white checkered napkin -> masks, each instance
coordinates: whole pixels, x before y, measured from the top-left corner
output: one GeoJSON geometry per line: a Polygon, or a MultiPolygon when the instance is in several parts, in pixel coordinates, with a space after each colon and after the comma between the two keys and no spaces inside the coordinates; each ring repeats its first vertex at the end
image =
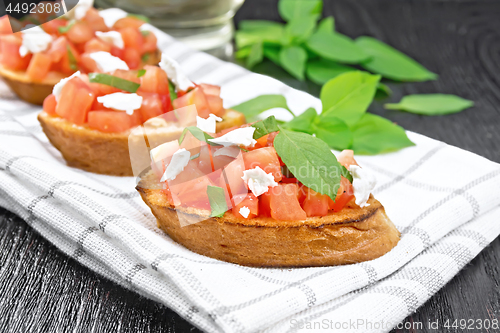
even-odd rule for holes
{"type": "MultiPolygon", "coordinates": [[[[295,332],[325,320],[342,325],[347,320],[364,321],[366,326],[346,327],[347,331],[386,331],[422,304],[500,233],[500,166],[481,157],[414,133],[407,133],[417,146],[391,154],[357,157],[360,164],[374,172],[379,180],[375,193],[402,234],[401,242],[389,253],[373,261],[348,266],[292,269],[260,269],[238,266],[195,254],[174,242],[157,228],[154,218],[135,190],[135,179],[97,175],[67,167],[59,152],[49,144],[36,119],[39,109],[15,99],[0,97],[0,205],[18,214],[34,228],[63,251],[91,269],[112,280],[145,296],[167,305],[195,325],[208,332],[252,332],[264,330],[271,332],[295,332]],[[372,324],[381,321],[387,324],[376,327],[372,324]]],[[[311,106],[319,108],[319,100],[270,78],[249,72],[240,67],[191,50],[167,36],[157,32],[162,50],[179,61],[192,80],[221,85],[225,106],[230,106],[261,94],[284,93],[293,111],[299,113],[311,106]]],[[[273,110],[278,117],[285,119],[289,115],[273,110]]]]}

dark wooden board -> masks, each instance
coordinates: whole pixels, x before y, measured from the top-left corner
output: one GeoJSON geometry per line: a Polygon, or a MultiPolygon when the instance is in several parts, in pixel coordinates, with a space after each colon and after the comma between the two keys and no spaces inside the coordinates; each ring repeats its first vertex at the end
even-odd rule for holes
{"type": "MultiPolygon", "coordinates": [[[[409,1],[387,0],[325,0],[325,14],[335,16],[338,30],[350,36],[369,35],[379,38],[413,57],[440,76],[438,81],[409,84],[389,84],[395,93],[388,101],[398,101],[403,94],[440,92],[456,94],[476,101],[476,107],[455,115],[439,117],[425,117],[383,109],[379,101],[370,111],[386,117],[409,129],[471,151],[500,163],[500,71],[500,1],[417,0],[409,1]]],[[[118,286],[90,271],[62,253],[35,232],[22,220],[6,210],[0,209],[0,332],[197,332],[198,330],[167,308],[118,286]]],[[[500,239],[497,239],[441,290],[405,321],[412,322],[444,321],[448,319],[491,319],[500,317],[500,239]]],[[[279,20],[275,0],[248,0],[236,16],[236,21],[244,19],[262,19],[279,20]]],[[[255,67],[256,71],[276,77],[290,85],[317,95],[320,87],[312,83],[296,81],[271,63],[267,62],[255,67]]],[[[456,332],[462,330],[446,329],[440,324],[439,332],[456,332]]],[[[437,332],[425,329],[412,332],[437,332]]],[[[410,332],[405,328],[394,332],[410,332]]]]}

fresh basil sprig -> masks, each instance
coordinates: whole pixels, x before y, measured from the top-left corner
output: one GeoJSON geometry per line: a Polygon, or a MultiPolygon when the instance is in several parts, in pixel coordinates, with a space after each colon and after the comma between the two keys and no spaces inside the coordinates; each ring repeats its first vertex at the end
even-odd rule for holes
{"type": "Polygon", "coordinates": [[[389,103],[384,106],[387,109],[395,109],[423,115],[442,115],[456,113],[473,106],[475,102],[464,99],[457,96],[444,94],[417,94],[415,95],[409,95],[404,97],[399,103],[395,104],[389,103]]]}
{"type": "Polygon", "coordinates": [[[140,84],[135,82],[131,81],[115,76],[103,73],[91,73],[88,75],[90,83],[98,83],[110,86],[132,93],[136,92],[140,86],[140,84]]]}
{"type": "Polygon", "coordinates": [[[274,116],[270,116],[270,117],[252,124],[251,126],[255,128],[254,134],[253,135],[253,139],[257,140],[258,139],[268,134],[279,131],[278,125],[276,120],[274,116]]]}
{"type": "Polygon", "coordinates": [[[207,186],[207,193],[211,209],[210,217],[222,217],[228,209],[224,191],[221,187],[213,186],[207,186]]]}

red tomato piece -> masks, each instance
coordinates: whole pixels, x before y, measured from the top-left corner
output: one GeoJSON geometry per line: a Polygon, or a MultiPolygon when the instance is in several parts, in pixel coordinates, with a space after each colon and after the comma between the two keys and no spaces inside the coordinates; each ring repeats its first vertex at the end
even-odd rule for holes
{"type": "Polygon", "coordinates": [[[37,53],[33,55],[33,56],[27,69],[27,74],[29,78],[33,81],[38,82],[42,81],[48,73],[51,67],[52,63],[50,55],[43,53],[37,53]]]}
{"type": "Polygon", "coordinates": [[[280,184],[269,189],[268,193],[270,194],[269,199],[269,204],[271,217],[277,220],[303,220],[307,218],[307,215],[300,205],[298,198],[299,193],[297,184],[280,184]]]}
{"type": "Polygon", "coordinates": [[[181,97],[179,97],[173,101],[174,110],[180,108],[190,105],[195,105],[199,116],[203,118],[208,118],[210,111],[206,97],[202,90],[199,88],[195,88],[181,97]]]}
{"type": "Polygon", "coordinates": [[[119,19],[113,26],[113,29],[117,29],[115,30],[129,28],[139,29],[139,27],[143,25],[145,22],[137,18],[131,16],[127,16],[127,17],[119,19]]]}
{"type": "Polygon", "coordinates": [[[342,165],[348,169],[352,165],[358,165],[355,159],[354,158],[353,150],[343,150],[337,157],[338,162],[342,165]]]}
{"type": "Polygon", "coordinates": [[[233,196],[232,200],[233,206],[232,211],[235,216],[241,218],[246,218],[250,219],[259,215],[259,202],[258,198],[253,195],[253,193],[249,193],[247,194],[241,194],[233,196]],[[240,214],[240,209],[244,207],[248,208],[250,211],[249,215],[246,217],[240,214]]]}
{"type": "Polygon", "coordinates": [[[56,108],[56,113],[60,116],[77,125],[81,125],[86,122],[88,113],[94,101],[95,97],[90,87],[83,81],[79,77],[75,77],[66,83],[63,88],[56,108]]]}
{"type": "Polygon", "coordinates": [[[52,116],[57,116],[56,109],[57,102],[54,95],[52,94],[50,94],[50,95],[46,97],[43,103],[43,110],[48,114],[52,116]]]}
{"type": "Polygon", "coordinates": [[[92,38],[87,42],[85,43],[84,50],[85,53],[90,53],[102,51],[107,52],[111,52],[111,45],[108,44],[101,40],[97,38],[92,38]]]}
{"type": "Polygon", "coordinates": [[[240,156],[228,164],[224,168],[224,175],[228,185],[231,196],[234,196],[238,194],[243,194],[248,192],[246,185],[242,178],[245,167],[243,159],[240,154],[240,156]]]}
{"type": "Polygon", "coordinates": [[[8,34],[12,34],[13,33],[9,19],[9,16],[7,15],[3,15],[5,16],[0,17],[0,35],[8,34]]]}
{"type": "Polygon", "coordinates": [[[33,55],[29,54],[24,57],[21,57],[19,53],[19,49],[22,44],[22,40],[15,34],[8,35],[0,35],[0,39],[1,61],[2,65],[12,70],[26,70],[30,62],[32,56],[33,55]]]}
{"type": "Polygon", "coordinates": [[[124,49],[121,49],[115,46],[111,46],[111,55],[112,55],[119,58],[123,60],[124,54],[124,49]]]}
{"type": "Polygon", "coordinates": [[[203,84],[199,84],[199,86],[207,96],[210,95],[219,97],[221,92],[221,88],[220,86],[202,83],[203,84]]]}
{"type": "Polygon", "coordinates": [[[92,111],[88,113],[88,126],[101,132],[110,133],[116,133],[123,132],[133,127],[140,125],[140,120],[134,111],[134,115],[129,115],[124,112],[118,111],[92,111]]]}
{"type": "Polygon", "coordinates": [[[137,69],[140,67],[141,61],[141,56],[138,50],[130,48],[126,48],[124,52],[123,59],[127,64],[130,69],[137,69]]]}
{"type": "Polygon", "coordinates": [[[90,57],[90,53],[83,53],[80,58],[80,62],[81,70],[86,73],[99,72],[98,67],[95,61],[90,57]]]}
{"type": "Polygon", "coordinates": [[[120,77],[120,78],[137,83],[141,83],[140,78],[137,77],[138,73],[138,71],[132,70],[124,70],[118,69],[120,70],[116,70],[111,74],[114,76],[120,77]]]}
{"type": "Polygon", "coordinates": [[[164,113],[163,108],[162,102],[159,94],[138,91],[137,94],[143,97],[141,108],[138,110],[141,115],[142,122],[144,122],[151,118],[156,117],[164,113]]]}
{"type": "Polygon", "coordinates": [[[53,35],[60,35],[59,29],[60,27],[64,27],[68,24],[69,20],[58,19],[54,19],[52,20],[47,22],[41,25],[41,28],[47,33],[53,35]]]}
{"type": "Polygon", "coordinates": [[[92,31],[100,31],[105,32],[109,30],[109,29],[106,25],[104,20],[99,14],[98,10],[94,8],[90,8],[87,12],[83,20],[94,30],[92,31]]]}
{"type": "Polygon", "coordinates": [[[94,32],[88,23],[82,21],[78,21],[72,25],[70,29],[66,32],[66,36],[68,40],[76,44],[85,43],[92,39],[94,36],[94,32]]]}
{"type": "Polygon", "coordinates": [[[328,214],[329,206],[329,198],[331,202],[331,199],[327,196],[314,191],[304,186],[306,192],[305,197],[302,203],[302,208],[306,213],[308,217],[315,216],[325,216],[328,214]]]}
{"type": "Polygon", "coordinates": [[[142,46],[143,42],[142,35],[137,28],[131,27],[125,27],[127,28],[120,29],[118,30],[122,36],[124,43],[126,49],[129,48],[137,50],[142,50],[142,46]]]}
{"type": "Polygon", "coordinates": [[[329,208],[337,212],[341,211],[345,206],[349,202],[354,198],[354,190],[351,184],[347,178],[341,177],[341,183],[339,188],[337,194],[335,202],[328,197],[329,204],[329,208]]]}
{"type": "Polygon", "coordinates": [[[143,35],[143,46],[142,51],[143,55],[145,53],[152,52],[156,51],[157,47],[157,38],[154,33],[150,32],[147,32],[146,35],[143,35]]]}
{"type": "Polygon", "coordinates": [[[210,204],[209,199],[207,193],[207,186],[215,186],[208,176],[202,176],[197,178],[181,183],[177,185],[169,185],[171,192],[180,200],[181,205],[186,206],[203,209],[210,209],[210,204]]]}
{"type": "Polygon", "coordinates": [[[204,174],[208,174],[213,172],[215,169],[213,163],[212,155],[211,150],[208,145],[203,145],[200,150],[200,156],[197,158],[198,162],[198,167],[204,174]]]}
{"type": "Polygon", "coordinates": [[[50,47],[47,51],[47,54],[50,55],[51,61],[55,63],[55,62],[59,62],[62,58],[67,52],[67,47],[68,43],[67,39],[63,36],[61,36],[51,43],[50,47]]]}
{"type": "Polygon", "coordinates": [[[169,90],[168,78],[165,72],[160,68],[156,66],[150,66],[148,65],[143,68],[147,71],[140,79],[141,85],[140,90],[145,92],[156,93],[164,95],[168,95],[170,99],[169,90]]]}
{"type": "Polygon", "coordinates": [[[256,139],[257,143],[255,144],[253,148],[255,149],[262,148],[267,146],[267,142],[269,134],[263,136],[258,139],[256,139]]]}
{"type": "Polygon", "coordinates": [[[225,112],[225,110],[223,106],[223,101],[219,96],[207,95],[206,94],[206,98],[210,112],[219,117],[223,116],[225,112]]]}
{"type": "Polygon", "coordinates": [[[282,176],[281,168],[277,153],[273,147],[264,147],[247,152],[243,153],[243,157],[245,164],[245,170],[252,169],[259,167],[267,173],[271,173],[274,177],[275,181],[278,182],[282,179],[283,175],[282,176]]]}
{"type": "Polygon", "coordinates": [[[60,61],[55,64],[55,69],[65,74],[69,75],[77,71],[81,60],[81,55],[72,44],[68,42],[66,49],[60,61]],[[72,57],[73,58],[69,57],[71,52],[72,57]]]}

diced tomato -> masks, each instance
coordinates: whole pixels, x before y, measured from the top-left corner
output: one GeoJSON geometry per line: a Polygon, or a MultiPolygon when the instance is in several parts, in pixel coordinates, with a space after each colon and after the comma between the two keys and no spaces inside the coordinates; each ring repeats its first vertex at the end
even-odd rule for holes
{"type": "Polygon", "coordinates": [[[52,116],[57,116],[56,109],[57,102],[54,95],[52,94],[50,94],[50,95],[46,97],[43,103],[43,110],[48,114],[52,116]]]}
{"type": "Polygon", "coordinates": [[[68,40],[76,44],[85,43],[92,39],[94,36],[94,32],[90,26],[86,22],[80,21],[78,21],[72,25],[70,29],[66,32],[66,36],[68,40]]]}
{"type": "Polygon", "coordinates": [[[111,46],[111,55],[112,55],[119,58],[123,60],[124,54],[124,49],[121,49],[115,46],[111,46]]]}
{"type": "Polygon", "coordinates": [[[341,177],[341,181],[340,186],[338,190],[335,202],[328,197],[329,204],[329,208],[337,212],[343,209],[346,204],[354,198],[354,190],[351,184],[347,178],[341,177]]]}
{"type": "MultiPolygon", "coordinates": [[[[213,163],[215,171],[224,167],[234,160],[235,159],[229,156],[223,155],[214,156],[212,155],[213,163]]],[[[211,146],[212,154],[214,147],[211,146]]]]}
{"type": "Polygon", "coordinates": [[[241,218],[246,218],[250,219],[259,215],[259,202],[258,198],[253,195],[253,193],[249,193],[247,194],[241,194],[233,196],[232,200],[233,206],[232,211],[235,216],[241,218]],[[244,207],[248,208],[250,211],[249,216],[245,217],[240,214],[240,209],[244,207]]]}
{"type": "Polygon", "coordinates": [[[143,25],[145,22],[135,17],[129,16],[125,17],[118,20],[117,20],[113,26],[113,29],[117,29],[115,30],[129,28],[139,29],[139,27],[143,25]]]}
{"type": "Polygon", "coordinates": [[[305,211],[308,217],[315,216],[325,216],[328,214],[329,206],[329,198],[331,202],[331,199],[327,195],[321,194],[310,189],[304,186],[306,193],[302,205],[303,210],[305,211]]]}
{"type": "Polygon", "coordinates": [[[303,220],[307,218],[307,215],[300,205],[298,198],[298,184],[280,184],[269,189],[269,197],[263,200],[269,199],[270,216],[277,220],[303,220]]]}
{"type": "Polygon", "coordinates": [[[3,15],[5,16],[0,17],[0,35],[8,34],[12,34],[13,33],[9,19],[9,16],[7,15],[3,15]]]}
{"type": "MultiPolygon", "coordinates": [[[[274,140],[275,138],[278,134],[278,132],[273,132],[269,134],[267,141],[267,146],[273,147],[274,145],[274,140]]],[[[283,165],[284,165],[284,163],[280,164],[283,165]]],[[[281,159],[280,160],[281,162],[281,159]]]]}
{"type": "Polygon", "coordinates": [[[342,165],[348,169],[352,165],[358,165],[358,164],[354,158],[353,150],[343,150],[337,157],[338,162],[342,165]]]}
{"type": "Polygon", "coordinates": [[[118,69],[113,72],[112,75],[115,76],[119,77],[123,79],[137,83],[139,83],[141,82],[137,75],[138,75],[138,71],[134,70],[124,70],[118,69]]]}
{"type": "Polygon", "coordinates": [[[252,149],[256,149],[266,147],[267,145],[267,141],[269,134],[263,136],[258,139],[256,139],[257,142],[252,149]]]}
{"type": "Polygon", "coordinates": [[[111,45],[108,44],[97,38],[93,38],[86,42],[84,48],[85,53],[90,53],[102,51],[107,52],[111,52],[111,45]]]}
{"type": "Polygon", "coordinates": [[[139,52],[135,49],[130,48],[126,48],[124,52],[123,59],[127,64],[130,69],[137,69],[140,67],[141,61],[141,56],[139,52]]]}
{"type": "Polygon", "coordinates": [[[19,49],[22,44],[22,40],[15,34],[8,35],[0,35],[0,39],[1,61],[2,65],[12,70],[26,70],[30,62],[32,56],[33,55],[29,54],[24,57],[21,57],[19,53],[19,49]]]}
{"type": "Polygon", "coordinates": [[[281,166],[280,165],[277,153],[273,147],[264,147],[247,152],[243,153],[243,157],[245,164],[245,168],[246,170],[255,168],[259,167],[267,173],[271,173],[273,175],[276,182],[280,181],[282,178],[281,166]]]}
{"type": "Polygon", "coordinates": [[[53,35],[60,35],[59,29],[60,27],[64,27],[68,24],[69,20],[57,19],[53,19],[41,25],[41,28],[47,33],[53,35]]]}
{"type": "Polygon", "coordinates": [[[72,44],[68,42],[66,47],[66,51],[63,55],[59,62],[55,63],[53,67],[54,69],[63,73],[69,75],[75,72],[78,68],[81,58],[80,54],[72,44]],[[71,52],[72,57],[69,56],[71,52]]]}
{"type": "Polygon", "coordinates": [[[169,182],[170,191],[181,201],[181,205],[203,209],[210,209],[210,204],[209,199],[207,193],[207,187],[215,185],[208,176],[202,176],[197,178],[175,185],[171,185],[169,182]]]}
{"type": "Polygon", "coordinates": [[[88,23],[88,24],[93,30],[94,31],[100,31],[105,32],[109,30],[109,29],[106,25],[104,20],[99,14],[98,10],[94,8],[89,8],[91,9],[87,10],[86,14],[83,20],[88,23]]]}
{"type": "Polygon", "coordinates": [[[152,52],[156,51],[157,47],[157,38],[154,33],[150,32],[146,32],[148,33],[144,36],[143,34],[143,46],[142,51],[143,55],[145,53],[152,52]]]}
{"type": "Polygon", "coordinates": [[[138,110],[141,115],[142,122],[144,122],[151,118],[156,117],[164,113],[163,108],[162,102],[159,94],[139,91],[138,90],[137,94],[143,97],[141,108],[138,110]]]}
{"type": "Polygon", "coordinates": [[[139,31],[139,30],[133,27],[125,27],[127,28],[120,29],[118,30],[122,36],[125,46],[125,48],[131,48],[137,50],[142,50],[142,46],[143,42],[142,35],[139,31]]]}
{"type": "Polygon", "coordinates": [[[80,58],[80,62],[81,70],[86,73],[99,72],[98,66],[97,65],[95,61],[90,57],[90,53],[83,53],[80,58]]]}
{"type": "Polygon", "coordinates": [[[163,108],[164,113],[174,110],[170,96],[170,94],[167,95],[163,94],[159,94],[160,98],[162,102],[163,108]]]}
{"type": "Polygon", "coordinates": [[[67,47],[68,43],[67,39],[63,36],[62,36],[60,37],[59,37],[51,43],[50,47],[47,51],[47,54],[49,54],[51,59],[51,61],[55,63],[60,61],[63,56],[67,53],[67,47]]]}
{"type": "Polygon", "coordinates": [[[197,159],[199,163],[198,162],[198,167],[203,173],[208,174],[214,171],[215,171],[211,150],[208,145],[203,145],[200,150],[200,155],[197,159]]]}
{"type": "Polygon", "coordinates": [[[50,55],[42,52],[34,54],[27,69],[27,74],[29,78],[33,81],[38,82],[42,81],[48,73],[51,67],[52,63],[50,55]]]}
{"type": "Polygon", "coordinates": [[[179,97],[173,101],[174,110],[180,108],[190,105],[195,105],[199,116],[203,118],[207,118],[210,114],[210,110],[204,92],[199,88],[195,88],[181,97],[179,97]]]}
{"type": "MultiPolygon", "coordinates": [[[[90,82],[87,75],[83,74],[82,73],[79,77],[91,88],[93,92],[96,97],[110,94],[115,93],[120,91],[119,89],[108,85],[97,83],[90,83],[90,82]]],[[[102,105],[102,103],[97,102],[97,98],[93,104],[91,110],[98,110],[105,109],[102,105]]]]}
{"type": "Polygon", "coordinates": [[[187,131],[180,145],[180,148],[183,148],[190,151],[192,156],[196,155],[196,154],[200,153],[200,149],[202,145],[204,145],[207,143],[201,142],[189,131],[187,131]]]}
{"type": "Polygon", "coordinates": [[[271,191],[267,191],[267,192],[258,197],[259,201],[259,215],[263,217],[271,217],[271,210],[270,206],[271,202],[271,191]]]}
{"type": "Polygon", "coordinates": [[[206,98],[210,112],[219,117],[223,116],[225,112],[225,110],[223,106],[223,101],[221,97],[211,95],[207,95],[206,98]]]}
{"type": "Polygon", "coordinates": [[[221,88],[220,86],[202,83],[198,85],[203,91],[207,96],[210,95],[219,97],[221,92],[221,88]]]}
{"type": "Polygon", "coordinates": [[[92,111],[88,113],[88,126],[101,132],[110,133],[116,133],[123,132],[133,127],[137,126],[141,124],[140,118],[135,111],[133,115],[129,115],[124,112],[118,111],[92,111]]]}
{"type": "Polygon", "coordinates": [[[228,185],[231,196],[234,196],[238,194],[243,194],[248,192],[246,185],[242,178],[245,167],[243,159],[240,154],[240,156],[225,166],[223,172],[228,185]]]}
{"type": "Polygon", "coordinates": [[[148,65],[143,68],[147,71],[140,79],[141,85],[140,90],[145,92],[156,93],[170,96],[169,93],[169,88],[168,79],[166,74],[164,70],[156,66],[150,66],[148,65]]]}
{"type": "Polygon", "coordinates": [[[86,122],[88,113],[93,103],[95,97],[90,87],[78,77],[75,77],[67,82],[63,87],[56,109],[56,113],[60,116],[75,124],[80,125],[86,122]]]}

